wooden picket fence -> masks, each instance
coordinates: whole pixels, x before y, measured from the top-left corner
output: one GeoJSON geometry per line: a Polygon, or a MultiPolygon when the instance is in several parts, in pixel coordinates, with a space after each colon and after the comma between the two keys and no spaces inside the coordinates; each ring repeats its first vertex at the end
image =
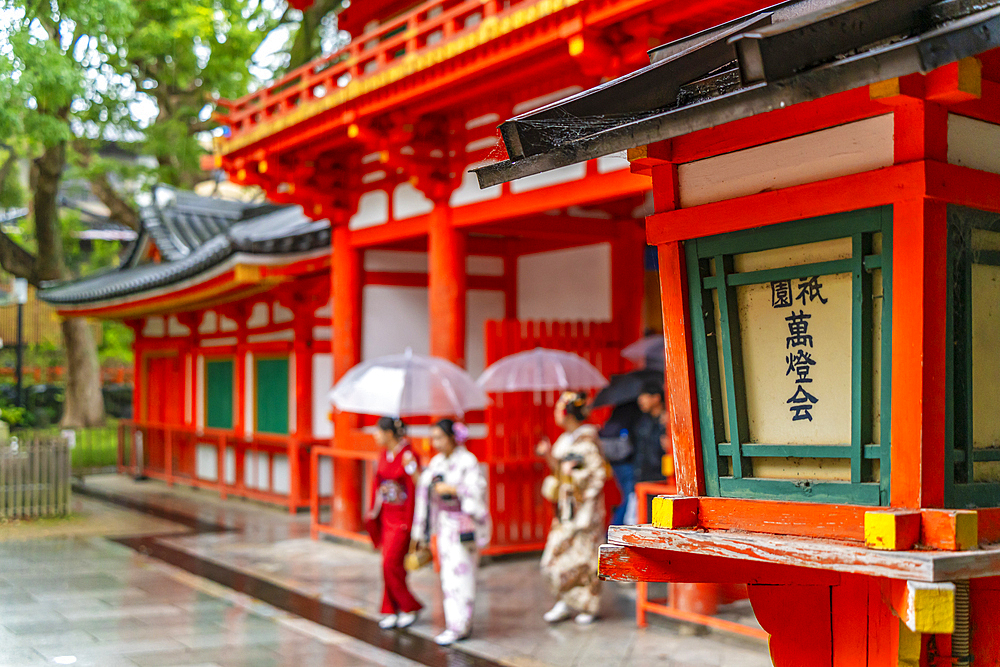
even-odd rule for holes
{"type": "Polygon", "coordinates": [[[69,445],[63,438],[40,438],[20,439],[14,436],[9,443],[0,444],[0,519],[18,519],[65,515],[69,513],[71,492],[71,458],[69,445]]]}

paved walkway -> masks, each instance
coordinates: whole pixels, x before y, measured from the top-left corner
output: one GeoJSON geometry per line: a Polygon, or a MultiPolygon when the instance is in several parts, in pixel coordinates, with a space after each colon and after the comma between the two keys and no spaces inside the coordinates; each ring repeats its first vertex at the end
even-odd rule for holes
{"type": "MultiPolygon", "coordinates": [[[[443,624],[438,578],[429,568],[411,575],[414,590],[428,609],[409,633],[372,630],[381,591],[379,555],[353,545],[308,539],[308,516],[292,517],[281,511],[238,500],[220,501],[214,494],[164,486],[157,482],[136,483],[119,475],[87,479],[92,491],[156,509],[161,515],[149,532],[158,533],[156,548],[230,574],[251,577],[252,589],[261,590],[269,583],[279,606],[290,594],[323,607],[313,613],[334,630],[294,616],[177,569],[137,555],[123,546],[96,539],[70,541],[86,551],[72,557],[82,570],[64,573],[62,587],[87,586],[87,576],[111,570],[115,585],[131,586],[122,561],[162,579],[150,591],[141,585],[143,604],[176,607],[181,613],[174,624],[155,622],[156,615],[146,618],[115,610],[131,598],[114,590],[91,599],[92,609],[122,615],[156,637],[167,645],[130,644],[111,662],[93,661],[89,664],[188,665],[351,664],[415,664],[398,653],[424,664],[497,664],[525,667],[589,665],[662,665],[666,667],[724,666],[763,667],[770,664],[763,644],[716,634],[684,637],[675,623],[657,619],[651,627],[639,631],[634,623],[632,586],[606,584],[600,622],[586,628],[571,623],[548,627],[539,617],[552,603],[533,557],[490,562],[481,569],[475,635],[457,651],[435,652],[422,649],[443,624]],[[229,528],[227,532],[182,533],[161,522],[175,515],[229,528]],[[145,597],[159,594],[168,597],[155,603],[145,597]],[[219,649],[223,636],[232,649],[219,649]]],[[[64,613],[30,590],[39,581],[21,570],[5,576],[7,588],[18,592],[11,604],[25,603],[24,613],[64,613]]],[[[49,661],[23,664],[53,664],[54,651],[7,626],[9,615],[0,603],[0,647],[6,647],[5,637],[17,636],[16,651],[33,651],[49,661]]],[[[0,559],[35,560],[17,555],[18,543],[0,542],[0,559]]],[[[99,644],[106,640],[64,618],[57,618],[68,631],[81,631],[99,644]]],[[[35,540],[39,553],[59,548],[59,540],[35,540]]],[[[726,610],[733,618],[749,614],[745,601],[726,610]]],[[[20,659],[6,656],[0,648],[0,665],[20,659]]],[[[0,579],[0,600],[6,605],[4,582],[0,579]]],[[[81,659],[94,660],[82,652],[69,654],[81,659]]]]}
{"type": "MultiPolygon", "coordinates": [[[[154,667],[162,666],[219,667],[289,665],[304,666],[338,666],[413,665],[418,664],[238,594],[101,538],[66,537],[0,542],[0,665],[13,667],[51,665],[154,667]]],[[[0,531],[13,531],[17,528],[3,527],[0,531]]]]}

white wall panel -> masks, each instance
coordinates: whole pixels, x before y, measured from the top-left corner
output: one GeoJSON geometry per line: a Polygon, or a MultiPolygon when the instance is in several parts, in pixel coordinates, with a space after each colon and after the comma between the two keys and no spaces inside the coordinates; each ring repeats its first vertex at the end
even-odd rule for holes
{"type": "Polygon", "coordinates": [[[891,166],[894,159],[893,114],[879,116],[727,154],[679,165],[678,172],[681,206],[689,207],[891,166]]]}
{"type": "Polygon", "coordinates": [[[948,163],[1000,174],[1000,126],[966,117],[950,114],[948,118],[948,163]]]}
{"type": "Polygon", "coordinates": [[[521,320],[568,320],[611,321],[610,244],[604,243],[584,247],[522,256],[518,261],[518,315],[521,320]]]}
{"type": "Polygon", "coordinates": [[[365,360],[385,355],[403,353],[408,346],[417,354],[429,354],[429,334],[428,289],[420,287],[392,287],[371,285],[363,288],[362,357],[365,360]]]}
{"type": "Polygon", "coordinates": [[[466,319],[467,323],[466,344],[466,368],[473,377],[477,377],[485,367],[484,325],[486,320],[496,320],[503,319],[505,312],[505,293],[495,291],[469,290],[467,294],[467,310],[466,319]]]}
{"type": "Polygon", "coordinates": [[[333,434],[333,425],[329,417],[331,407],[328,396],[332,386],[333,370],[332,355],[328,353],[319,353],[312,355],[312,430],[315,438],[330,438],[333,434]]]}

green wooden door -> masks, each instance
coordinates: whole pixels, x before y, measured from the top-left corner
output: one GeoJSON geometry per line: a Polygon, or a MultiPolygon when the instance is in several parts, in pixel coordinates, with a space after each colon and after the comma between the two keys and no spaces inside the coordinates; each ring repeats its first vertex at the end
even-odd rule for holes
{"type": "Polygon", "coordinates": [[[233,360],[214,360],[205,362],[205,423],[208,428],[233,429],[233,405],[234,401],[233,380],[233,360]]]}
{"type": "Polygon", "coordinates": [[[256,360],[255,386],[256,390],[256,431],[265,433],[287,434],[289,417],[289,379],[287,358],[266,358],[256,360]]]}

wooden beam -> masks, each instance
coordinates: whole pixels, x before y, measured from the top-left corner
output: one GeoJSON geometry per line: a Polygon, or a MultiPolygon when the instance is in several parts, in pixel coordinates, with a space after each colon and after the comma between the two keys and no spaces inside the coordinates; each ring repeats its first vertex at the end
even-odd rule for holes
{"type": "Polygon", "coordinates": [[[913,162],[905,164],[732,199],[689,208],[657,213],[647,218],[647,242],[655,245],[776,224],[782,222],[890,204],[901,199],[923,196],[926,191],[927,167],[926,162],[913,162]]]}
{"type": "Polygon", "coordinates": [[[599,573],[602,579],[623,582],[672,582],[681,583],[768,584],[791,582],[819,585],[838,585],[841,575],[834,572],[768,563],[755,563],[744,560],[707,555],[664,551],[609,544],[600,546],[599,573]]]}

